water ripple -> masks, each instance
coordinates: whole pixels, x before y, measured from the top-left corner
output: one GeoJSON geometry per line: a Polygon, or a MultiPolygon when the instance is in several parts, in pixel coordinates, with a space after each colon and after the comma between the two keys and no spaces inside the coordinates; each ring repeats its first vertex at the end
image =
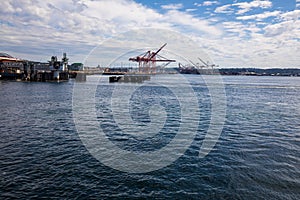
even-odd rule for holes
{"type": "MultiPolygon", "coordinates": [[[[300,128],[299,124],[300,114],[300,87],[298,79],[288,77],[277,79],[273,77],[224,77],[228,105],[225,125],[219,141],[209,155],[202,159],[197,156],[209,124],[211,115],[210,95],[203,81],[194,76],[186,76],[191,80],[193,88],[199,100],[199,125],[195,140],[185,154],[169,166],[159,170],[144,174],[130,174],[117,171],[105,166],[92,157],[82,143],[77,133],[72,117],[72,93],[73,83],[29,83],[3,82],[0,86],[1,111],[0,116],[0,132],[1,136],[0,149],[0,199],[38,199],[42,198],[65,199],[107,199],[111,198],[122,199],[132,198],[185,199],[300,199],[300,167],[300,128]]],[[[105,84],[97,90],[96,99],[97,119],[111,140],[121,148],[137,151],[152,151],[165,145],[172,140],[179,127],[178,102],[167,100],[165,90],[159,101],[155,98],[155,94],[161,94],[158,87],[152,88],[138,98],[142,91],[138,91],[133,97],[132,113],[136,122],[149,123],[149,114],[147,109],[141,109],[140,105],[150,105],[154,101],[167,108],[168,116],[166,126],[159,135],[141,140],[128,134],[123,133],[115,123],[109,106],[112,85],[105,84]],[[138,115],[146,118],[141,121],[138,115]]],[[[88,81],[85,85],[98,83],[88,81]]]]}

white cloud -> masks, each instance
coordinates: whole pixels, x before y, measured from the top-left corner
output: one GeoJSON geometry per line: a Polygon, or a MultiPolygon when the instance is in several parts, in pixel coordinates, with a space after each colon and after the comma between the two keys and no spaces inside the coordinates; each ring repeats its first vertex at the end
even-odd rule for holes
{"type": "MultiPolygon", "coordinates": [[[[300,48],[299,44],[300,34],[300,28],[299,13],[298,9],[293,11],[285,12],[281,11],[276,18],[276,21],[272,21],[272,23],[268,23],[264,21],[260,22],[250,20],[246,24],[242,21],[235,21],[223,22],[222,24],[227,33],[222,40],[201,39],[209,54],[213,56],[214,61],[224,67],[260,67],[264,68],[279,67],[300,67],[299,62],[299,54],[300,48]]],[[[270,16],[276,16],[277,12],[267,12],[256,15],[246,16],[252,19],[261,19],[270,16]]]]}
{"type": "Polygon", "coordinates": [[[198,7],[205,6],[211,6],[215,4],[219,4],[219,2],[217,1],[205,1],[202,3],[194,3],[194,5],[198,7]]]}
{"type": "Polygon", "coordinates": [[[300,37],[300,20],[299,22],[300,14],[300,10],[293,10],[295,11],[284,12],[286,13],[282,13],[277,17],[282,20],[277,23],[269,24],[264,28],[265,34],[268,37],[272,37],[282,35],[280,36],[284,37],[284,40],[287,40],[297,38],[299,39],[300,37]]]}
{"type": "Polygon", "coordinates": [[[189,28],[198,31],[203,34],[213,36],[220,36],[222,33],[222,31],[213,25],[210,25],[208,21],[209,20],[203,20],[196,18],[192,15],[188,13],[184,13],[176,10],[169,10],[164,17],[165,21],[166,21],[170,22],[176,26],[177,25],[184,26],[185,28],[183,29],[189,28]]]}
{"type": "Polygon", "coordinates": [[[161,7],[162,9],[171,10],[177,10],[183,8],[183,4],[179,3],[180,4],[172,4],[162,5],[161,7]]]}
{"type": "Polygon", "coordinates": [[[13,7],[9,1],[4,1],[2,2],[1,2],[0,6],[1,12],[8,14],[10,14],[14,12],[16,12],[16,8],[13,7]]]}
{"type": "MultiPolygon", "coordinates": [[[[258,33],[252,33],[251,37],[246,40],[240,37],[232,36],[228,36],[220,40],[215,40],[202,38],[198,38],[204,49],[212,58],[216,64],[218,64],[222,67],[256,67],[263,68],[286,67],[300,67],[299,63],[299,59],[297,55],[300,49],[299,46],[295,45],[295,41],[289,40],[282,35],[273,37],[266,37],[262,34],[258,33]]],[[[236,30],[238,31],[238,27],[236,30]]]]}
{"type": "Polygon", "coordinates": [[[244,24],[240,22],[224,22],[222,23],[227,32],[232,33],[231,35],[233,36],[237,36],[240,39],[247,38],[249,41],[249,37],[251,40],[251,35],[255,34],[261,31],[261,29],[257,27],[256,23],[252,23],[244,24]]]}
{"type": "Polygon", "coordinates": [[[293,10],[295,11],[291,11],[281,14],[283,15],[280,15],[281,18],[285,20],[299,20],[300,18],[300,10],[293,10]]]}
{"type": "Polygon", "coordinates": [[[234,11],[231,7],[230,3],[229,5],[225,5],[218,7],[215,9],[215,13],[233,13],[234,11]]]}
{"type": "MultiPolygon", "coordinates": [[[[300,24],[299,22],[295,22],[291,20],[292,21],[286,21],[274,24],[270,24],[268,25],[264,28],[265,34],[266,36],[271,37],[272,37],[284,34],[289,34],[290,32],[299,31],[300,31],[300,24]]],[[[293,37],[297,36],[293,34],[293,37]]],[[[299,35],[298,33],[298,38],[300,38],[299,35]]]]}
{"type": "Polygon", "coordinates": [[[216,8],[215,11],[217,13],[232,13],[234,12],[239,15],[242,14],[243,14],[253,9],[254,8],[268,8],[272,7],[272,2],[271,2],[268,0],[254,0],[250,2],[242,2],[230,4],[224,5],[216,8]],[[238,10],[234,9],[235,6],[236,8],[237,6],[238,10]]]}
{"type": "Polygon", "coordinates": [[[299,8],[300,6],[300,0],[296,0],[296,8],[299,8]]]}
{"type": "Polygon", "coordinates": [[[184,11],[189,12],[193,12],[198,10],[196,9],[187,9],[184,11]]]}
{"type": "MultiPolygon", "coordinates": [[[[127,31],[136,28],[152,27],[173,29],[181,31],[183,27],[192,31],[197,31],[207,35],[220,35],[221,31],[205,20],[198,19],[187,12],[175,10],[167,10],[166,14],[161,14],[154,10],[146,7],[131,0],[117,0],[113,1],[107,0],[97,1],[87,0],[83,1],[75,0],[69,0],[63,1],[59,0],[43,1],[31,0],[33,1],[8,0],[0,4],[0,9],[6,12],[1,12],[0,16],[2,20],[1,27],[1,35],[0,42],[2,51],[17,51],[22,55],[27,52],[30,58],[35,54],[40,54],[50,55],[54,53],[65,51],[72,51],[79,55],[81,54],[80,59],[87,53],[87,49],[90,49],[104,39],[118,33],[127,31]],[[23,46],[23,50],[15,46],[23,46]]],[[[167,7],[173,9],[183,7],[181,3],[167,7]]]]}
{"type": "Polygon", "coordinates": [[[274,11],[270,12],[266,12],[259,14],[252,15],[246,16],[240,16],[236,17],[236,19],[241,20],[250,20],[254,19],[259,21],[270,17],[275,17],[279,15],[280,15],[281,12],[279,11],[274,11]]]}
{"type": "Polygon", "coordinates": [[[209,6],[220,3],[217,1],[204,1],[203,4],[203,6],[209,6]]]}
{"type": "Polygon", "coordinates": [[[253,8],[268,8],[272,7],[272,2],[268,0],[262,1],[264,0],[253,0],[255,1],[247,2],[243,2],[232,4],[232,6],[236,6],[241,9],[239,10],[238,10],[237,14],[243,14],[249,11],[253,8]]]}
{"type": "MultiPolygon", "coordinates": [[[[0,50],[18,57],[42,61],[47,61],[52,54],[60,55],[65,50],[71,58],[70,62],[82,61],[92,48],[105,39],[126,31],[134,29],[151,27],[169,29],[189,34],[190,37],[197,41],[212,58],[222,67],[237,67],[250,66],[263,67],[299,66],[299,62],[295,60],[299,51],[300,26],[299,17],[299,10],[286,12],[282,11],[270,11],[254,15],[237,16],[238,21],[223,22],[224,18],[217,14],[214,18],[204,19],[189,10],[182,11],[183,5],[169,4],[162,13],[130,0],[103,0],[99,1],[89,0],[53,0],[49,1],[35,0],[24,1],[20,0],[7,0],[0,4],[1,29],[0,50]],[[271,23],[264,19],[278,15],[271,23]],[[292,59],[285,59],[288,55],[292,59]]],[[[256,1],[228,4],[216,8],[215,13],[232,13],[238,9],[237,13],[241,14],[255,8],[269,8],[272,4],[268,1],[256,1]]],[[[208,4],[204,2],[200,5],[208,4]]]]}
{"type": "Polygon", "coordinates": [[[1,38],[2,49],[10,51],[14,47],[8,47],[12,44],[23,46],[29,54],[33,46],[40,49],[39,52],[44,52],[50,56],[55,51],[66,51],[69,45],[73,45],[72,51],[76,50],[77,52],[81,50],[83,54],[87,54],[86,49],[96,45],[105,37],[109,37],[118,32],[129,30],[134,27],[157,26],[163,25],[165,28],[170,25],[166,22],[160,22],[161,15],[153,10],[145,7],[132,1],[121,0],[115,1],[71,1],[73,0],[63,1],[56,0],[48,1],[26,1],[10,0],[0,5],[0,9],[11,13],[0,13],[2,21],[1,30],[3,36],[1,38]]]}

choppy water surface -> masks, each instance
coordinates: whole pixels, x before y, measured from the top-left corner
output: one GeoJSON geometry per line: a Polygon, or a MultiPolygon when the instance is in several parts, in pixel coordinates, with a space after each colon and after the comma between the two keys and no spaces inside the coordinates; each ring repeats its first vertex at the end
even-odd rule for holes
{"type": "MultiPolygon", "coordinates": [[[[210,95],[208,90],[200,76],[187,76],[198,98],[200,111],[198,131],[194,141],[185,154],[168,167],[148,173],[134,174],[117,171],[102,164],[90,154],[81,141],[72,118],[72,94],[74,82],[60,83],[29,83],[0,81],[0,88],[0,192],[0,199],[19,198],[25,199],[38,198],[94,198],[147,198],[228,199],[300,199],[300,79],[296,77],[252,77],[224,76],[227,105],[226,119],[222,133],[214,149],[204,158],[199,158],[198,153],[209,124],[211,114],[210,95]]],[[[111,91],[115,85],[104,82],[97,87],[95,107],[100,126],[114,144],[127,150],[150,152],[165,146],[174,138],[180,124],[180,104],[167,88],[148,86],[135,91],[132,95],[131,111],[133,120],[138,123],[150,123],[149,106],[159,104],[165,108],[167,115],[165,126],[159,134],[145,140],[141,140],[122,133],[121,129],[115,123],[110,107],[111,91]]],[[[85,85],[98,84],[96,77],[89,77],[85,85]]],[[[123,84],[124,90],[131,85],[123,84]]]]}

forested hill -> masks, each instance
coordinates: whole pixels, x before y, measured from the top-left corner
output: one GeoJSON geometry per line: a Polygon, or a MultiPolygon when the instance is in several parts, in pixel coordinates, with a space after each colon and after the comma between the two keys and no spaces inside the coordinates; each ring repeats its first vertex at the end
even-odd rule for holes
{"type": "Polygon", "coordinates": [[[271,76],[300,76],[300,69],[294,68],[289,68],[285,69],[281,68],[261,69],[257,68],[221,68],[220,70],[219,68],[219,73],[223,75],[252,75],[271,76]]]}

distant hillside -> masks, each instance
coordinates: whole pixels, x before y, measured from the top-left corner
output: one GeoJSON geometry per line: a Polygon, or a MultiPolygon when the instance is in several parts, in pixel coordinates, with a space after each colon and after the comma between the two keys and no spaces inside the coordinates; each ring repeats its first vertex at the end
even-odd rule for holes
{"type": "Polygon", "coordinates": [[[292,68],[287,69],[279,68],[266,69],[252,68],[223,68],[219,69],[205,68],[198,69],[194,67],[182,67],[173,69],[176,70],[180,73],[183,74],[204,74],[208,75],[211,74],[232,75],[238,75],[257,76],[300,76],[300,69],[292,68]]]}
{"type": "Polygon", "coordinates": [[[218,70],[221,75],[244,75],[263,76],[300,76],[300,69],[292,68],[285,69],[281,68],[262,69],[254,68],[223,68],[218,70]]]}

